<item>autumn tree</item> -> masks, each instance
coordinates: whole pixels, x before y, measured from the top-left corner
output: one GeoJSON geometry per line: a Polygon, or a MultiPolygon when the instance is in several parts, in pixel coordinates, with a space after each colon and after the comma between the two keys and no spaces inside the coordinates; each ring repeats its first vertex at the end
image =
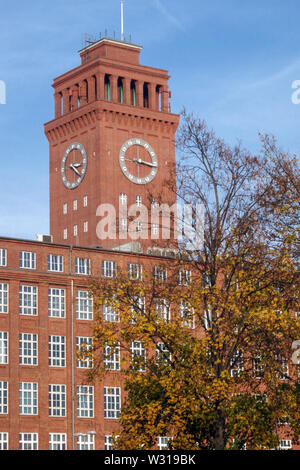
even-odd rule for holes
{"type": "Polygon", "coordinates": [[[291,363],[293,341],[300,339],[300,318],[295,314],[299,307],[298,245],[299,237],[299,167],[296,159],[279,151],[274,140],[263,136],[262,153],[254,156],[240,145],[229,146],[208,129],[206,123],[184,111],[177,141],[179,163],[177,169],[177,186],[173,188],[182,204],[204,204],[203,245],[190,248],[193,240],[189,240],[189,250],[181,243],[173,259],[159,258],[146,261],[143,278],[119,272],[114,280],[94,279],[90,288],[98,314],[94,326],[93,349],[94,365],[89,374],[90,381],[109,373],[110,358],[119,353],[127,396],[120,416],[120,431],[116,446],[120,449],[150,449],[156,445],[158,435],[168,438],[169,446],[174,449],[257,449],[277,448],[280,436],[298,441],[300,417],[299,408],[300,403],[297,365],[291,363]],[[103,313],[103,307],[115,314],[109,319],[103,313]]]}

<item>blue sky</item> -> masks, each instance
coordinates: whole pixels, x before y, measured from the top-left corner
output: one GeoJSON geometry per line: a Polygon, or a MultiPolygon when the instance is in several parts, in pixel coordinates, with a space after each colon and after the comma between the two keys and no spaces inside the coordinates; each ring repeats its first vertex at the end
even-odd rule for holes
{"type": "MultiPolygon", "coordinates": [[[[180,112],[183,106],[207,121],[219,136],[232,143],[242,139],[243,144],[254,152],[258,150],[258,132],[266,132],[275,135],[283,149],[300,154],[300,106],[291,103],[292,82],[300,79],[300,4],[299,0],[125,0],[125,37],[131,33],[133,42],[142,45],[141,64],[168,69],[171,76],[170,85],[172,92],[172,112],[180,112]]],[[[35,238],[35,233],[48,233],[48,144],[43,132],[43,124],[53,118],[53,99],[51,85],[53,78],[80,64],[78,53],[84,33],[97,34],[107,29],[109,36],[120,35],[120,0],[32,0],[28,2],[16,0],[12,2],[2,2],[0,9],[0,80],[5,81],[7,89],[7,104],[0,106],[0,148],[1,170],[0,201],[0,234],[15,237],[35,238]]]]}

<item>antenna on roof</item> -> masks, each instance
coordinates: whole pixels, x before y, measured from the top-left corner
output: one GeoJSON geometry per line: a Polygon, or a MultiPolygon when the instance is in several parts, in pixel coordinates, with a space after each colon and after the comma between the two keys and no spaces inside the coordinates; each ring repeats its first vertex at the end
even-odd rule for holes
{"type": "Polygon", "coordinates": [[[124,41],[124,2],[125,1],[121,0],[121,40],[124,41]]]}

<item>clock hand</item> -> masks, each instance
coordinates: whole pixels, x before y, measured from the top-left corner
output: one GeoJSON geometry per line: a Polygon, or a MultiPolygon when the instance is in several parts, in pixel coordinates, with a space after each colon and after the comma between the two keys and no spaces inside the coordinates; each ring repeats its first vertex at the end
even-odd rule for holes
{"type": "Polygon", "coordinates": [[[146,165],[152,167],[157,168],[157,165],[155,164],[149,163],[151,162],[146,162],[140,159],[134,159],[133,161],[140,164],[146,165]]]}
{"type": "Polygon", "coordinates": [[[73,163],[72,165],[76,168],[80,167],[82,164],[83,163],[73,163]]]}
{"type": "Polygon", "coordinates": [[[74,165],[76,164],[70,164],[69,167],[71,169],[78,175],[81,176],[80,172],[76,169],[74,165]]]}

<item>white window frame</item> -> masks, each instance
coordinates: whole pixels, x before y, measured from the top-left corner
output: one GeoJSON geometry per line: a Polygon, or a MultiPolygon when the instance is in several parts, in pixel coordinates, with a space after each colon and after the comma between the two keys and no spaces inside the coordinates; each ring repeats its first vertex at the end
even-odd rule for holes
{"type": "Polygon", "coordinates": [[[77,211],[78,207],[78,202],[79,201],[75,200],[73,202],[73,211],[77,211]]]}
{"type": "Polygon", "coordinates": [[[19,433],[19,450],[38,450],[38,433],[19,433]]]}
{"type": "Polygon", "coordinates": [[[144,343],[140,341],[133,341],[130,346],[131,356],[132,361],[134,362],[137,357],[138,359],[140,364],[138,370],[140,372],[145,372],[146,370],[146,350],[144,346],[144,343]]]}
{"type": "Polygon", "coordinates": [[[157,364],[162,361],[165,365],[169,365],[169,363],[172,359],[171,353],[165,345],[164,343],[160,342],[159,341],[156,345],[156,364],[157,364]]]}
{"type": "Polygon", "coordinates": [[[292,442],[293,441],[289,440],[283,439],[285,440],[280,440],[280,441],[279,445],[278,450],[291,450],[292,448],[292,442]]]}
{"type": "Polygon", "coordinates": [[[29,316],[38,316],[38,287],[33,285],[20,284],[19,289],[19,314],[29,316]]]}
{"type": "Polygon", "coordinates": [[[127,195],[125,193],[121,193],[119,199],[120,205],[126,205],[127,203],[127,195]]]}
{"type": "Polygon", "coordinates": [[[120,344],[119,341],[116,345],[112,346],[105,344],[104,351],[104,366],[107,370],[114,371],[119,371],[120,369],[120,344]]]}
{"type": "Polygon", "coordinates": [[[109,278],[113,278],[116,276],[117,268],[117,263],[114,261],[102,260],[102,276],[105,277],[109,278]]]}
{"type": "Polygon", "coordinates": [[[9,362],[9,333],[6,331],[0,331],[0,364],[8,364],[9,362]]]}
{"type": "Polygon", "coordinates": [[[68,230],[66,227],[63,232],[63,239],[66,240],[68,239],[68,230]]]}
{"type": "Polygon", "coordinates": [[[0,415],[4,415],[8,414],[8,400],[9,396],[8,395],[8,388],[9,386],[8,381],[0,381],[0,415]]]}
{"type": "Polygon", "coordinates": [[[83,207],[87,207],[88,205],[88,197],[86,194],[83,198],[83,207]]]}
{"type": "Polygon", "coordinates": [[[49,344],[48,342],[49,356],[49,367],[56,367],[61,368],[66,367],[66,336],[56,335],[49,335],[48,338],[49,344]]]}
{"type": "Polygon", "coordinates": [[[160,299],[155,299],[155,309],[158,316],[158,320],[164,321],[164,323],[168,323],[171,321],[171,317],[170,302],[166,299],[158,298],[160,299]]]}
{"type": "Polygon", "coordinates": [[[167,268],[159,266],[153,266],[153,271],[154,279],[157,280],[165,282],[167,281],[167,268]]]}
{"type": "Polygon", "coordinates": [[[162,436],[158,436],[157,441],[158,449],[161,450],[169,450],[169,448],[168,443],[172,441],[172,437],[162,436]]]}
{"type": "Polygon", "coordinates": [[[4,450],[9,450],[9,433],[7,432],[0,432],[0,451],[4,450]]]}
{"type": "Polygon", "coordinates": [[[29,269],[33,270],[36,269],[36,253],[34,252],[20,251],[19,262],[19,267],[23,269],[29,269]]]}
{"type": "Polygon", "coordinates": [[[76,319],[79,320],[86,320],[90,321],[93,320],[93,300],[89,295],[89,291],[87,290],[77,289],[76,296],[76,319]]]}
{"type": "Polygon", "coordinates": [[[74,237],[77,237],[78,235],[78,226],[76,223],[73,228],[73,233],[74,237]]]}
{"type": "MultiPolygon", "coordinates": [[[[81,351],[86,351],[90,349],[92,349],[93,344],[92,343],[92,337],[85,337],[79,336],[81,337],[76,337],[76,347],[78,352],[81,351]]],[[[76,367],[79,368],[84,369],[88,369],[93,367],[93,359],[89,357],[83,360],[81,359],[77,359],[76,362],[76,367]]]]}
{"type": "Polygon", "coordinates": [[[30,366],[38,366],[38,335],[35,333],[25,333],[19,332],[19,364],[25,366],[23,365],[30,366]]]}
{"type": "Polygon", "coordinates": [[[66,417],[66,384],[49,384],[49,417],[66,417]]]}
{"type": "Polygon", "coordinates": [[[140,264],[132,263],[128,263],[128,278],[131,280],[142,280],[142,265],[140,264]]]}
{"type": "Polygon", "coordinates": [[[64,270],[64,260],[62,255],[58,255],[48,254],[48,271],[53,272],[63,272],[64,270]]]}
{"type": "Polygon", "coordinates": [[[49,450],[59,451],[60,450],[67,450],[67,434],[65,433],[49,433],[49,450]]]}
{"type": "Polygon", "coordinates": [[[182,322],[183,326],[191,329],[195,329],[195,316],[193,307],[192,307],[188,301],[180,301],[179,307],[180,315],[182,322]]]}
{"type": "Polygon", "coordinates": [[[89,419],[94,418],[94,387],[86,385],[78,385],[76,390],[77,404],[77,418],[87,418],[89,419]]]}
{"type": "Polygon", "coordinates": [[[91,266],[91,262],[89,258],[87,258],[75,257],[75,274],[86,275],[90,275],[91,271],[90,266],[91,266]]]}
{"type": "Polygon", "coordinates": [[[243,353],[239,350],[238,350],[233,354],[234,356],[231,361],[230,367],[230,374],[232,378],[236,378],[241,376],[240,375],[244,370],[244,362],[243,353]]]}
{"type": "Polygon", "coordinates": [[[192,277],[192,273],[191,270],[184,269],[179,271],[179,280],[178,278],[179,285],[181,285],[186,286],[191,284],[192,277]]]}
{"type": "Polygon", "coordinates": [[[68,212],[68,205],[69,204],[65,203],[63,205],[63,213],[65,216],[68,212]]]}
{"type": "Polygon", "coordinates": [[[19,382],[19,415],[38,415],[38,383],[34,382],[19,382]]]}
{"type": "Polygon", "coordinates": [[[106,387],[105,385],[104,390],[104,418],[107,419],[118,419],[120,415],[121,407],[121,388],[119,387],[106,387]]]}
{"type": "Polygon", "coordinates": [[[136,197],[136,205],[137,207],[141,207],[142,205],[142,196],[138,195],[136,197]]]}
{"type": "Polygon", "coordinates": [[[88,221],[85,221],[83,225],[83,231],[84,233],[88,233],[88,221]]]}
{"type": "Polygon", "coordinates": [[[0,267],[6,267],[7,265],[7,250],[5,249],[0,248],[0,267]]]}
{"type": "Polygon", "coordinates": [[[66,316],[66,293],[65,289],[56,287],[49,287],[48,290],[48,315],[49,317],[58,318],[65,318],[66,316]]]}
{"type": "Polygon", "coordinates": [[[7,314],[9,310],[9,284],[7,283],[0,283],[0,313],[5,314],[7,314]]]}
{"type": "Polygon", "coordinates": [[[94,450],[95,450],[95,436],[91,434],[80,434],[77,438],[77,450],[83,451],[94,450]]]}
{"type": "Polygon", "coordinates": [[[113,305],[109,305],[106,301],[103,305],[103,313],[104,321],[107,322],[119,322],[120,318],[119,317],[119,311],[116,311],[115,307],[113,305]]]}

